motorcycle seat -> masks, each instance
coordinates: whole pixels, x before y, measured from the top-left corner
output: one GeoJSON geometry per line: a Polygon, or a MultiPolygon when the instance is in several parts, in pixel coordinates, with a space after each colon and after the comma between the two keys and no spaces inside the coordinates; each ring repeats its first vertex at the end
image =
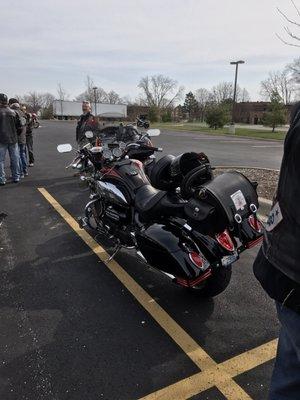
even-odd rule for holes
{"type": "Polygon", "coordinates": [[[138,189],[135,198],[135,207],[138,212],[143,219],[149,219],[162,216],[163,215],[170,215],[174,216],[178,215],[182,213],[186,202],[179,199],[175,196],[164,191],[156,189],[151,185],[144,185],[138,189]]]}
{"type": "Polygon", "coordinates": [[[154,209],[164,196],[166,196],[167,192],[156,189],[151,185],[143,185],[143,186],[139,188],[136,194],[135,199],[135,206],[138,212],[141,213],[146,213],[153,209],[154,209]]]}

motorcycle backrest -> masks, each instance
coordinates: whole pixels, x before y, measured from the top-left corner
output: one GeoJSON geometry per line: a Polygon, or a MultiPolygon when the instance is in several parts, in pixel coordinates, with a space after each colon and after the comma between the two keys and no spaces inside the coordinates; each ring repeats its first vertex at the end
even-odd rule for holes
{"type": "Polygon", "coordinates": [[[59,153],[64,153],[71,152],[72,150],[72,145],[70,144],[61,144],[57,146],[57,149],[59,153]]]}

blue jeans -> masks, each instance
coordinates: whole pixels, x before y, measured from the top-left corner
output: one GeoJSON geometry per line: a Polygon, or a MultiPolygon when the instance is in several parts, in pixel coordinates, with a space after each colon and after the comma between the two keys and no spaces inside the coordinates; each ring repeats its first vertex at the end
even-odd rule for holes
{"type": "Polygon", "coordinates": [[[5,158],[7,151],[9,152],[10,160],[10,164],[12,175],[12,177],[14,181],[18,181],[20,179],[19,158],[19,150],[18,145],[17,143],[12,145],[6,144],[1,144],[0,142],[0,183],[4,183],[6,182],[4,166],[5,158]]]}
{"type": "Polygon", "coordinates": [[[19,162],[20,174],[22,175],[26,173],[27,173],[27,159],[26,148],[26,144],[19,144],[19,149],[20,157],[19,162]]]}
{"type": "Polygon", "coordinates": [[[270,388],[270,400],[300,400],[300,315],[290,309],[283,306],[279,303],[276,303],[277,311],[281,326],[277,355],[270,388]]]}

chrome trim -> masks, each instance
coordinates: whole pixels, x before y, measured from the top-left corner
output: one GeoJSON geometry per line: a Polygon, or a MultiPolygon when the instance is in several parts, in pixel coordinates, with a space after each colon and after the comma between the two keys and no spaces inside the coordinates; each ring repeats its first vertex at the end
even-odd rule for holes
{"type": "Polygon", "coordinates": [[[123,202],[127,204],[128,204],[126,199],[122,192],[114,185],[108,182],[98,181],[97,182],[97,186],[99,187],[100,191],[103,190],[104,192],[106,191],[111,194],[112,194],[118,198],[123,202]]]}
{"type": "Polygon", "coordinates": [[[175,279],[175,276],[166,272],[161,270],[162,273],[171,279],[175,279]]]}

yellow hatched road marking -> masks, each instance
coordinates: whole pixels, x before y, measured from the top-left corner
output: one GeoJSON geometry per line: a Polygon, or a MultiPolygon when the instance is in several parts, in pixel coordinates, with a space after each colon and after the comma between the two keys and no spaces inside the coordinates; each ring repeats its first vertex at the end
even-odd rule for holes
{"type": "Polygon", "coordinates": [[[184,400],[211,388],[215,385],[219,390],[223,387],[222,393],[227,392],[226,397],[238,400],[243,397],[234,397],[237,393],[231,393],[231,383],[230,379],[224,380],[225,376],[232,378],[271,360],[275,357],[278,339],[275,339],[258,347],[245,352],[221,363],[212,368],[205,370],[146,396],[139,400],[184,400]]]}
{"type": "Polygon", "coordinates": [[[193,362],[197,365],[201,372],[149,395],[143,398],[149,400],[180,400],[186,399],[203,391],[214,386],[218,388],[228,400],[250,400],[251,398],[232,378],[241,373],[249,370],[275,357],[276,345],[276,340],[257,348],[261,350],[254,349],[233,358],[222,363],[217,364],[198,344],[141,286],[114,260],[106,262],[110,255],[84,230],[80,228],[77,222],[56,200],[45,188],[38,188],[39,191],[68,224],[77,234],[90,248],[106,266],[122,283],[153,318],[177,344],[193,362]]]}

